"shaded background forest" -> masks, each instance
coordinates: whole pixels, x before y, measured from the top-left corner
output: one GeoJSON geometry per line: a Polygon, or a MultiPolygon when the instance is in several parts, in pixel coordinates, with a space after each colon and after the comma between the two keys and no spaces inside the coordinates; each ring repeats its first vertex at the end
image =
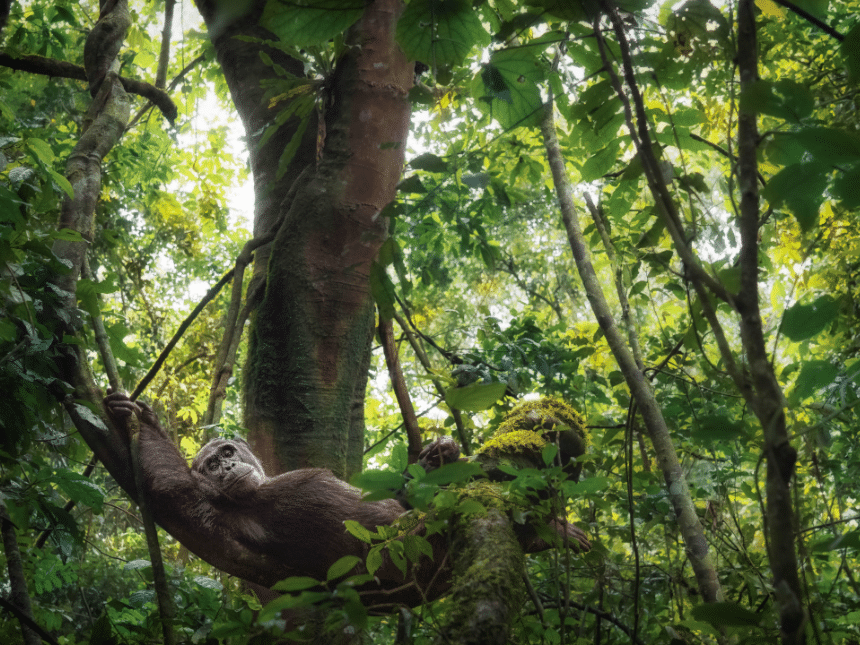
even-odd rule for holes
{"type": "MultiPolygon", "coordinates": [[[[74,389],[66,361],[69,346],[80,348],[101,388],[109,383],[93,320],[101,319],[122,381],[132,390],[206,291],[234,266],[245,242],[287,222],[297,246],[265,244],[241,283],[255,341],[222,345],[230,324],[231,289],[223,290],[187,329],[145,391],[188,456],[217,433],[249,434],[269,471],[322,464],[347,477],[364,467],[400,473],[407,463],[407,434],[382,345],[388,325],[423,439],[451,433],[471,452],[492,435],[517,399],[535,395],[562,398],[584,415],[590,434],[581,482],[556,482],[571,520],[588,531],[595,546],[585,557],[551,553],[526,558],[531,592],[509,635],[513,642],[712,643],[735,635],[743,642],[860,643],[857,411],[860,377],[857,288],[860,266],[859,6],[853,1],[618,3],[411,1],[397,26],[396,38],[416,68],[407,148],[379,145],[366,158],[406,156],[395,199],[382,213],[388,231],[360,238],[370,249],[352,319],[356,355],[342,389],[327,391],[315,353],[303,354],[295,409],[281,408],[265,367],[266,320],[285,320],[280,302],[302,302],[300,268],[277,284],[300,286],[261,305],[257,286],[279,261],[292,267],[307,248],[303,222],[329,213],[308,197],[338,158],[341,107],[357,48],[345,33],[363,15],[364,2],[256,3],[249,20],[247,3],[166,3],[174,16],[161,65],[165,2],[132,2],[119,73],[167,92],[130,91],[131,117],[102,165],[87,260],[71,307],[52,276],[64,273],[56,241],[78,244],[81,238],[56,224],[73,191],[66,175],[92,100],[83,69],[86,37],[99,16],[95,2],[12,3],[0,52],[0,383],[0,480],[4,534],[18,544],[34,622],[63,643],[147,642],[159,635],[151,568],[137,509],[99,466],[60,405],[74,389]],[[340,427],[311,403],[332,402],[340,427]],[[68,333],[75,314],[84,322],[75,339],[68,333]],[[571,185],[552,172],[554,153],[571,185]],[[253,179],[255,197],[235,191],[253,179]],[[595,283],[610,303],[601,310],[595,283]],[[565,211],[565,188],[577,213],[565,211]]],[[[180,640],[244,642],[268,631],[251,616],[259,603],[238,584],[162,535],[180,640]]],[[[415,642],[431,642],[450,607],[444,598],[404,619],[338,613],[338,620],[367,629],[373,641],[394,642],[398,622],[415,642]]],[[[20,626],[5,612],[0,640],[20,643],[20,626]]],[[[7,546],[0,589],[5,608],[13,591],[7,546]]],[[[316,327],[310,313],[290,340],[316,327]]]]}

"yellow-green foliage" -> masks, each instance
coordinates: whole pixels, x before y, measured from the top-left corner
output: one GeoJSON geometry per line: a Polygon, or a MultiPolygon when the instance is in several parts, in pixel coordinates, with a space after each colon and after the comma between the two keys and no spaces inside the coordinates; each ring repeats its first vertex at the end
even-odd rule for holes
{"type": "Polygon", "coordinates": [[[496,435],[484,443],[479,452],[487,454],[492,457],[499,457],[507,454],[527,452],[535,452],[540,453],[547,442],[543,437],[533,430],[514,430],[502,435],[496,435]]]}
{"type": "Polygon", "coordinates": [[[571,406],[559,399],[548,397],[533,401],[524,401],[516,405],[506,417],[494,435],[494,438],[518,431],[526,430],[542,434],[552,430],[551,424],[551,419],[555,419],[568,426],[587,442],[588,438],[584,420],[582,416],[571,406]]]}
{"type": "Polygon", "coordinates": [[[506,512],[509,507],[509,502],[503,494],[501,485],[496,482],[482,480],[468,483],[456,491],[460,501],[469,500],[473,500],[478,502],[487,509],[494,508],[506,512]]]}

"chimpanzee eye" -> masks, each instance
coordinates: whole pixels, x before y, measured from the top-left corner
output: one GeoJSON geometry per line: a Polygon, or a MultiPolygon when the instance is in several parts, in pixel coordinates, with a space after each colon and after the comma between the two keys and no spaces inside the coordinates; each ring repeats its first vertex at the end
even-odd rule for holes
{"type": "Polygon", "coordinates": [[[222,449],[222,453],[225,457],[229,457],[228,458],[233,456],[235,452],[235,448],[231,445],[227,445],[222,449]]]}
{"type": "Polygon", "coordinates": [[[217,470],[218,467],[220,462],[219,459],[215,458],[210,458],[206,463],[206,465],[209,471],[213,471],[217,470]]]}

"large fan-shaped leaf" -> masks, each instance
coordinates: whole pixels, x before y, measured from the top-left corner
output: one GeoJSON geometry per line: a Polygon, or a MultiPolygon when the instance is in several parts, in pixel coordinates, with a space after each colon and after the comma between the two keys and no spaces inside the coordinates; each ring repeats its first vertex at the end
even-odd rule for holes
{"type": "Polygon", "coordinates": [[[461,64],[473,46],[490,43],[490,37],[469,3],[462,0],[413,0],[407,7],[398,23],[396,38],[408,57],[435,67],[461,64]]]}

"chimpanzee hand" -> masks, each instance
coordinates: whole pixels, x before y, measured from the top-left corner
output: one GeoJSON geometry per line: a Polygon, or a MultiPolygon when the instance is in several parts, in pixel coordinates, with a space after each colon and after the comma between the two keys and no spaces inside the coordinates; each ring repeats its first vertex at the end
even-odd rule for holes
{"type": "Polygon", "coordinates": [[[419,455],[418,463],[427,472],[434,470],[445,464],[453,463],[459,460],[460,454],[459,446],[453,438],[445,436],[434,441],[424,448],[419,455]]]}
{"type": "Polygon", "coordinates": [[[531,553],[543,551],[552,548],[561,548],[565,545],[577,552],[588,552],[592,546],[586,534],[577,526],[570,522],[563,522],[558,519],[554,519],[549,522],[550,529],[556,534],[550,544],[538,535],[533,526],[527,525],[520,527],[515,527],[525,551],[531,553]]]}
{"type": "Polygon", "coordinates": [[[115,392],[109,388],[108,393],[104,400],[104,404],[111,419],[117,428],[122,431],[123,437],[126,441],[130,440],[131,430],[129,421],[133,415],[143,424],[149,425],[161,430],[158,420],[151,408],[145,403],[133,401],[127,394],[121,391],[115,392]]]}

